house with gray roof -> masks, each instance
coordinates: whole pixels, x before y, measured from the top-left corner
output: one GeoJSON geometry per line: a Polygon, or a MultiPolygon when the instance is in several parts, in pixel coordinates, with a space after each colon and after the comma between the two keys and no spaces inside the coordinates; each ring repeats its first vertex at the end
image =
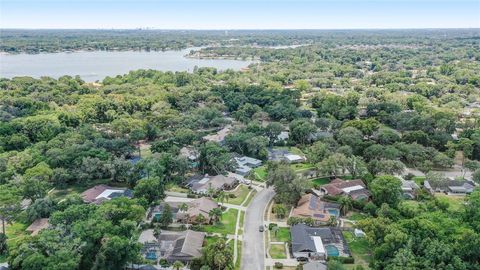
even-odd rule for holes
{"type": "Polygon", "coordinates": [[[297,224],[291,227],[291,237],[292,253],[295,258],[308,258],[312,260],[325,260],[330,256],[334,257],[337,256],[351,256],[347,243],[344,238],[340,229],[333,227],[311,227],[304,224],[297,224]]]}
{"type": "Polygon", "coordinates": [[[475,188],[475,183],[471,181],[463,180],[451,180],[447,179],[443,181],[432,182],[428,181],[429,180],[424,181],[424,186],[432,195],[436,192],[441,192],[445,193],[449,195],[466,195],[472,193],[475,188]]]}
{"type": "Polygon", "coordinates": [[[214,191],[226,190],[230,190],[236,187],[239,182],[238,179],[222,175],[210,176],[208,174],[200,178],[199,176],[192,177],[187,185],[193,192],[201,194],[207,194],[210,189],[214,191]]]}
{"type": "Polygon", "coordinates": [[[269,148],[271,149],[268,149],[268,160],[275,161],[285,161],[288,163],[300,163],[305,161],[306,159],[304,156],[298,155],[291,152],[286,149],[273,148],[269,148]]]}
{"type": "Polygon", "coordinates": [[[247,175],[251,170],[262,165],[262,161],[261,160],[246,156],[242,156],[238,157],[234,157],[235,163],[236,161],[236,166],[235,173],[236,173],[243,176],[247,175]]]}
{"type": "Polygon", "coordinates": [[[403,197],[406,199],[415,199],[417,191],[420,187],[412,180],[403,180],[403,179],[401,180],[402,184],[401,188],[402,188],[403,197]]]}
{"type": "Polygon", "coordinates": [[[143,245],[142,252],[143,257],[149,260],[158,261],[161,259],[165,259],[170,263],[177,261],[187,263],[194,259],[199,257],[202,255],[201,251],[206,233],[189,230],[180,232],[175,232],[162,230],[158,236],[154,236],[153,229],[149,229],[142,232],[139,238],[139,243],[143,245]]]}

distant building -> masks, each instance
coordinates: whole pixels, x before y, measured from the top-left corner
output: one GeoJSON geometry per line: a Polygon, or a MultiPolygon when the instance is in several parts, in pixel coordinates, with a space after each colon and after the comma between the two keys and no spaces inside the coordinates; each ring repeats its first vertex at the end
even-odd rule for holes
{"type": "Polygon", "coordinates": [[[402,178],[402,187],[403,197],[406,199],[415,199],[417,191],[418,189],[419,191],[419,186],[412,180],[403,180],[402,178]]]}
{"type": "Polygon", "coordinates": [[[240,156],[242,157],[235,157],[234,159],[236,163],[236,167],[235,172],[236,173],[240,175],[245,176],[253,169],[257,167],[261,166],[262,162],[261,160],[245,156],[240,156]]]}
{"type": "Polygon", "coordinates": [[[180,155],[188,159],[189,161],[194,162],[198,159],[199,155],[198,151],[196,151],[193,147],[189,146],[185,146],[180,149],[180,155]]]}
{"type": "Polygon", "coordinates": [[[357,237],[361,238],[366,236],[365,232],[361,231],[363,230],[358,229],[354,229],[354,235],[357,237]]]}
{"type": "Polygon", "coordinates": [[[347,243],[344,238],[340,229],[335,227],[311,227],[304,224],[296,224],[291,227],[291,243],[293,256],[296,258],[308,258],[312,260],[325,260],[329,257],[347,256],[351,256],[347,243]]]}
{"type": "Polygon", "coordinates": [[[231,125],[228,125],[214,134],[204,136],[203,139],[203,140],[207,141],[216,142],[220,144],[223,144],[226,136],[230,134],[231,132],[231,125]]]}
{"type": "Polygon", "coordinates": [[[308,218],[312,218],[318,223],[327,223],[332,216],[338,218],[340,214],[340,205],[336,203],[333,203],[322,201],[320,197],[314,194],[304,194],[298,202],[296,207],[291,210],[290,216],[293,217],[308,218]]]}
{"type": "Polygon", "coordinates": [[[206,175],[202,177],[193,177],[188,184],[191,190],[196,193],[205,194],[211,189],[214,191],[225,190],[230,190],[237,186],[237,184],[240,182],[235,178],[222,175],[213,176],[206,175]]]}
{"type": "Polygon", "coordinates": [[[162,230],[157,238],[154,234],[154,229],[144,230],[141,234],[138,241],[143,245],[142,254],[145,259],[156,261],[160,259],[164,259],[171,263],[178,261],[185,263],[187,263],[194,259],[199,257],[202,255],[201,251],[205,237],[205,233],[188,230],[187,231],[177,232],[166,231],[162,230]]]}
{"type": "Polygon", "coordinates": [[[453,180],[445,179],[447,180],[436,182],[429,182],[428,180],[424,181],[424,186],[432,195],[436,192],[443,192],[449,195],[466,195],[472,193],[475,188],[474,182],[463,180],[453,180]]]}
{"type": "Polygon", "coordinates": [[[37,235],[40,231],[49,227],[50,226],[48,218],[41,218],[36,220],[25,230],[28,232],[33,236],[37,235]]]}
{"type": "Polygon", "coordinates": [[[116,188],[105,185],[97,185],[85,191],[81,195],[82,199],[87,203],[92,203],[99,204],[104,201],[114,199],[112,198],[124,197],[133,198],[133,191],[129,189],[123,188],[116,188]]]}
{"type": "Polygon", "coordinates": [[[268,149],[268,160],[277,161],[285,161],[288,163],[300,163],[305,161],[306,159],[305,157],[300,155],[294,154],[289,151],[285,149],[281,149],[271,148],[272,149],[268,149]]]}
{"type": "Polygon", "coordinates": [[[338,195],[349,196],[354,200],[368,200],[371,196],[365,185],[362,180],[352,180],[348,181],[342,180],[337,178],[328,184],[323,186],[320,188],[321,192],[325,195],[338,196],[338,195]]]}

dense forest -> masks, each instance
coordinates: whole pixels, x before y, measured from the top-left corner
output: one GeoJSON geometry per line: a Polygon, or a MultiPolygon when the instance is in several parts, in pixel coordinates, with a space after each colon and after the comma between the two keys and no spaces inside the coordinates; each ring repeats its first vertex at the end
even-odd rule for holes
{"type": "MultiPolygon", "coordinates": [[[[192,146],[199,151],[199,170],[203,173],[226,173],[232,166],[232,154],[236,153],[266,160],[268,149],[273,146],[295,147],[306,155],[308,163],[322,176],[342,176],[347,172],[351,177],[362,179],[372,192],[373,201],[361,203],[342,202],[363,216],[356,224],[366,232],[371,251],[368,268],[393,270],[408,269],[480,269],[480,191],[478,187],[458,208],[423,191],[413,203],[401,199],[398,174],[412,179],[405,169],[416,169],[426,174],[424,180],[443,181],[442,176],[432,171],[461,168],[466,178],[480,184],[480,32],[475,30],[321,31],[181,31],[46,31],[2,30],[1,50],[10,53],[34,53],[73,50],[161,50],[205,46],[199,53],[206,57],[256,58],[261,61],[239,72],[229,70],[220,72],[212,68],[198,68],[192,73],[139,70],[105,79],[98,83],[88,83],[77,77],[64,76],[58,79],[21,77],[0,80],[0,214],[3,224],[0,234],[0,258],[15,269],[121,269],[130,263],[141,263],[138,229],[148,207],[162,200],[168,185],[182,185],[192,173],[188,160],[179,153],[183,146],[192,146]],[[77,192],[100,183],[131,188],[135,199],[115,199],[99,205],[83,203],[77,192]],[[4,229],[20,224],[29,224],[39,218],[49,218],[50,227],[37,235],[17,237],[4,229]],[[233,132],[226,137],[224,144],[202,141],[203,136],[221,129],[231,125],[233,132]],[[286,129],[290,134],[287,141],[279,143],[276,137],[286,129]],[[304,45],[291,48],[265,48],[265,46],[304,45]],[[23,207],[25,199],[32,203],[23,207]]],[[[277,202],[286,206],[294,205],[311,184],[291,171],[290,167],[268,162],[266,182],[275,188],[277,202]]],[[[207,248],[206,255],[191,269],[234,269],[230,264],[220,265],[207,252],[218,252],[213,244],[207,248]]]]}

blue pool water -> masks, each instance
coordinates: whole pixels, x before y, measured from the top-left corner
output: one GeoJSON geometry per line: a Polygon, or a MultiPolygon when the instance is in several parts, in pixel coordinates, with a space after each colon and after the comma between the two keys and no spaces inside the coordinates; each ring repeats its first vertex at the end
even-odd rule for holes
{"type": "Polygon", "coordinates": [[[329,209],[327,210],[331,216],[332,215],[333,215],[337,217],[339,216],[339,210],[335,209],[329,209]]]}
{"type": "Polygon", "coordinates": [[[339,252],[338,248],[332,245],[326,245],[325,248],[326,251],[328,256],[339,256],[339,252]]]}

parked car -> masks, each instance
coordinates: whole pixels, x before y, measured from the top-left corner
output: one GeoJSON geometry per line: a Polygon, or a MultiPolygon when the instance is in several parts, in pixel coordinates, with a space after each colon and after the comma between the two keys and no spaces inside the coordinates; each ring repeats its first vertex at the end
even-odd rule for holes
{"type": "Polygon", "coordinates": [[[259,225],[259,230],[260,232],[264,232],[264,227],[262,224],[260,227],[259,225]]]}
{"type": "Polygon", "coordinates": [[[310,260],[306,257],[298,257],[296,258],[298,262],[307,262],[310,260]]]}

